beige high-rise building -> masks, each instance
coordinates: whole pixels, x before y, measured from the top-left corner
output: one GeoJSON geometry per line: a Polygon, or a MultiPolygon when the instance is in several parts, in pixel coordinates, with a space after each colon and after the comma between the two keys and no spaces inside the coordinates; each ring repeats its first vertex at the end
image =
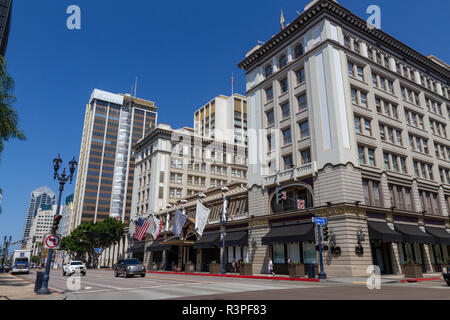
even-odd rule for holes
{"type": "Polygon", "coordinates": [[[43,242],[45,235],[51,233],[53,222],[57,207],[49,205],[51,206],[44,206],[38,209],[37,213],[32,223],[30,231],[29,240],[27,241],[26,250],[33,250],[32,253],[35,257],[38,253],[38,244],[43,242]]]}
{"type": "Polygon", "coordinates": [[[247,131],[248,127],[247,110],[247,100],[245,96],[238,94],[234,94],[230,97],[222,95],[218,96],[196,111],[194,115],[194,131],[196,135],[212,139],[222,140],[228,143],[246,146],[248,145],[248,140],[247,131]]]}

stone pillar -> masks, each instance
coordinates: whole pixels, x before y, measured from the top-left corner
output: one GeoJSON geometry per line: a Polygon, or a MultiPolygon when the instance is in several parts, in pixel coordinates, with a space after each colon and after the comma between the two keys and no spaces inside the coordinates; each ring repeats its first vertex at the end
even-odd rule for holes
{"type": "Polygon", "coordinates": [[[367,268],[373,264],[370,245],[370,241],[368,233],[368,227],[366,218],[350,212],[345,212],[343,208],[336,211],[343,210],[342,214],[334,216],[328,218],[328,225],[329,229],[336,237],[337,246],[341,248],[341,255],[331,254],[330,250],[324,252],[324,265],[325,271],[328,277],[368,277],[367,268]],[[362,229],[365,236],[365,240],[362,245],[364,251],[362,255],[356,255],[356,247],[358,246],[357,237],[357,233],[362,229]]]}
{"type": "Polygon", "coordinates": [[[197,249],[197,258],[196,271],[199,272],[201,271],[202,261],[202,249],[198,248],[200,249],[197,249]]]}
{"type": "Polygon", "coordinates": [[[423,257],[422,257],[424,264],[425,262],[426,271],[427,273],[432,272],[433,272],[433,269],[431,263],[431,254],[429,248],[429,246],[424,244],[420,246],[423,246],[423,257]]]}
{"type": "Polygon", "coordinates": [[[267,274],[267,266],[269,254],[269,246],[262,245],[262,239],[270,230],[267,218],[262,220],[254,220],[249,223],[248,238],[248,249],[249,263],[252,264],[253,272],[255,274],[267,274]]]}
{"type": "Polygon", "coordinates": [[[398,248],[399,244],[397,243],[392,243],[391,260],[392,262],[393,274],[397,274],[398,275],[402,273],[401,268],[398,251],[398,248]]]}
{"type": "Polygon", "coordinates": [[[387,178],[387,174],[383,173],[381,178],[382,198],[382,202],[385,208],[390,208],[394,205],[391,202],[391,196],[389,190],[389,186],[387,178]]]}

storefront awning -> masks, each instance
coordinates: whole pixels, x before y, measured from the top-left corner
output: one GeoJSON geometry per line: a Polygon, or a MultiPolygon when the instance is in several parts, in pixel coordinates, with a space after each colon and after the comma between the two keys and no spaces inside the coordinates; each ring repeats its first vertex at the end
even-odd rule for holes
{"type": "Polygon", "coordinates": [[[262,244],[265,245],[306,242],[315,242],[315,232],[314,224],[310,223],[309,224],[291,225],[290,226],[276,227],[272,228],[266,236],[262,238],[262,244]]]}
{"type": "Polygon", "coordinates": [[[197,241],[194,245],[194,249],[203,248],[201,249],[212,248],[216,248],[220,247],[220,233],[212,233],[210,234],[204,234],[201,238],[201,239],[197,241]]]}
{"type": "Polygon", "coordinates": [[[384,222],[379,222],[369,221],[368,224],[369,236],[371,241],[394,242],[400,242],[403,240],[403,236],[399,233],[393,230],[384,222]]]}
{"type": "Polygon", "coordinates": [[[145,242],[137,242],[133,244],[131,248],[131,251],[134,253],[144,252],[145,250],[145,242]]]}
{"type": "Polygon", "coordinates": [[[426,232],[432,236],[435,240],[435,244],[436,243],[444,245],[450,245],[450,233],[446,231],[447,230],[443,228],[427,227],[426,228],[426,232]]]}
{"type": "Polygon", "coordinates": [[[147,251],[156,252],[160,252],[165,251],[170,249],[170,246],[161,244],[161,241],[154,241],[147,249],[147,251]]]}
{"type": "Polygon", "coordinates": [[[395,230],[401,234],[402,234],[403,240],[404,242],[415,243],[433,243],[435,242],[434,238],[430,235],[424,232],[420,229],[418,225],[395,224],[395,230]]]}
{"type": "Polygon", "coordinates": [[[244,246],[248,245],[248,231],[244,230],[246,231],[231,232],[227,232],[226,234],[225,241],[225,246],[227,247],[240,246],[244,246]]]}

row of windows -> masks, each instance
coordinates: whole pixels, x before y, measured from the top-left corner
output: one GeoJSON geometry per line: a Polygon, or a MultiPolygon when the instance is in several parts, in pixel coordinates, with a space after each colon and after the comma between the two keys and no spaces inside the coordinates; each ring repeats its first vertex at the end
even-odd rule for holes
{"type": "MultiPolygon", "coordinates": [[[[400,60],[395,61],[395,65],[391,66],[389,62],[389,58],[390,56],[385,53],[383,53],[377,48],[375,48],[368,44],[368,55],[369,59],[386,68],[392,71],[396,72],[402,76],[418,84],[417,80],[420,80],[419,84],[428,89],[438,94],[437,86],[437,82],[433,80],[429,77],[423,74],[420,74],[419,79],[416,79],[415,72],[416,70],[399,61],[400,60]]],[[[361,47],[360,43],[363,42],[355,37],[348,35],[344,35],[344,45],[349,49],[361,55],[361,47]]],[[[443,96],[447,97],[447,99],[450,99],[450,90],[444,86],[442,86],[443,96]]]]}

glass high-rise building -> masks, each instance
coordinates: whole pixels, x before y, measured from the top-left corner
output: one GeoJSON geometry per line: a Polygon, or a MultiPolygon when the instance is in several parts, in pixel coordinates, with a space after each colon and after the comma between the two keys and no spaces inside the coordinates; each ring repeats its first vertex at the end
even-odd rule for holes
{"type": "Polygon", "coordinates": [[[115,94],[95,89],[87,106],[79,162],[79,167],[75,191],[74,202],[75,222],[74,227],[89,221],[102,221],[108,217],[112,217],[127,222],[130,218],[135,158],[132,152],[132,146],[155,128],[157,121],[157,109],[153,102],[122,94],[115,94]]]}
{"type": "Polygon", "coordinates": [[[30,232],[33,221],[37,214],[38,210],[44,206],[45,207],[55,205],[56,201],[56,197],[55,193],[51,191],[48,187],[44,186],[40,188],[35,190],[31,194],[28,210],[26,218],[24,230],[22,239],[23,243],[26,243],[26,239],[30,236],[30,232]]]}
{"type": "Polygon", "coordinates": [[[5,56],[7,46],[9,37],[11,20],[12,6],[12,0],[0,0],[0,55],[5,56]]]}

